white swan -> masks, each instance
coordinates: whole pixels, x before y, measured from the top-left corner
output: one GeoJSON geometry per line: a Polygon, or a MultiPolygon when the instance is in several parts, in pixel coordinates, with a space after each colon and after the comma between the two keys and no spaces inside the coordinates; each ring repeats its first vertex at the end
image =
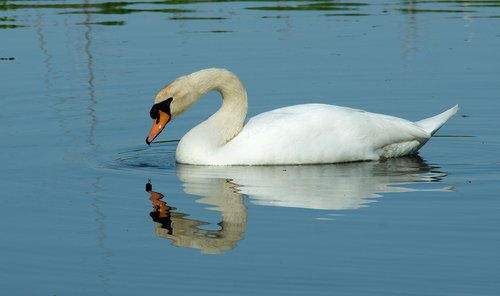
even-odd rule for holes
{"type": "Polygon", "coordinates": [[[246,90],[238,78],[232,73],[224,69],[211,68],[180,77],[159,91],[149,114],[154,120],[154,124],[146,140],[149,145],[161,132],[168,122],[186,110],[205,94],[211,91],[218,91],[223,99],[222,106],[212,116],[189,131],[179,142],[176,153],[177,162],[186,164],[207,165],[260,165],[332,163],[369,160],[402,156],[416,153],[447,120],[458,111],[458,105],[436,116],[416,122],[412,122],[399,118],[339,106],[320,104],[308,104],[286,107],[263,113],[252,118],[243,126],[248,107],[246,90]]]}

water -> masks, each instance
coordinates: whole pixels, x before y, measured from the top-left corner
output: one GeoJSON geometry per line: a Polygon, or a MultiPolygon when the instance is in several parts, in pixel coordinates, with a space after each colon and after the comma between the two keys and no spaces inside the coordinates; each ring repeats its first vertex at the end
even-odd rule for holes
{"type": "MultiPolygon", "coordinates": [[[[500,1],[300,2],[180,2],[1,1],[0,5],[1,133],[1,245],[0,284],[5,295],[131,295],[159,293],[186,295],[496,295],[500,294],[500,214],[500,159],[499,112],[500,76],[500,1]],[[312,102],[336,104],[418,120],[459,103],[461,109],[421,151],[420,156],[377,162],[314,166],[216,168],[175,165],[176,141],[145,146],[144,140],[152,122],[148,115],[156,91],[176,77],[210,66],[225,67],[238,74],[248,89],[251,115],[283,106],[312,102]],[[150,179],[152,192],[144,191],[150,179]]],[[[170,124],[159,140],[175,140],[216,109],[220,101],[212,94],[170,124]]]]}

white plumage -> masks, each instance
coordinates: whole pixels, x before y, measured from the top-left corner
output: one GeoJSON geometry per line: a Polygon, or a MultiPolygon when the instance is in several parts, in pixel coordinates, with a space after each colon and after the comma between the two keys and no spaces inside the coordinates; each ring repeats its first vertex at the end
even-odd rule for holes
{"type": "Polygon", "coordinates": [[[412,122],[400,118],[349,108],[323,104],[308,104],[286,107],[263,113],[252,118],[243,126],[247,110],[247,97],[245,89],[238,78],[229,71],[222,69],[206,69],[179,78],[161,90],[156,97],[155,103],[159,103],[173,97],[170,107],[172,119],[180,114],[209,91],[217,91],[223,96],[223,103],[220,109],[207,120],[196,126],[182,138],[177,148],[176,159],[181,163],[203,165],[267,165],[290,164],[311,164],[374,160],[413,154],[417,152],[446,121],[458,111],[458,105],[436,116],[416,122],[412,122]]]}

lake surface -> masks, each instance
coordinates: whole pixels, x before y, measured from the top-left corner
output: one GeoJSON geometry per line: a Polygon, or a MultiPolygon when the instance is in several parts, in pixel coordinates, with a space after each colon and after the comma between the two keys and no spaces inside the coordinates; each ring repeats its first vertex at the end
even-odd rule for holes
{"type": "Polygon", "coordinates": [[[363,2],[297,1],[186,1],[145,2],[51,1],[0,1],[0,61],[1,203],[0,286],[6,295],[500,295],[500,1],[367,1],[363,2]],[[250,116],[279,107],[311,102],[341,105],[418,120],[459,104],[461,109],[416,156],[377,162],[309,166],[247,167],[198,167],[175,164],[176,140],[218,108],[221,100],[213,93],[171,123],[157,140],[174,140],[148,146],[143,142],[152,124],[148,113],[157,90],[177,77],[199,69],[216,66],[230,69],[242,79],[249,94],[250,116]]]}

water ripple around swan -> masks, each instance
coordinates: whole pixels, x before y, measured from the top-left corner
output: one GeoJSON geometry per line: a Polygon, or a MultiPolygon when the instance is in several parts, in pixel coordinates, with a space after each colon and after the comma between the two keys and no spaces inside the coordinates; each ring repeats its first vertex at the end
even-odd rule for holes
{"type": "Polygon", "coordinates": [[[153,144],[150,146],[136,146],[128,147],[122,151],[117,152],[117,157],[110,163],[106,165],[107,167],[120,170],[146,170],[157,169],[166,172],[171,171],[175,171],[175,152],[176,144],[153,144]]]}

